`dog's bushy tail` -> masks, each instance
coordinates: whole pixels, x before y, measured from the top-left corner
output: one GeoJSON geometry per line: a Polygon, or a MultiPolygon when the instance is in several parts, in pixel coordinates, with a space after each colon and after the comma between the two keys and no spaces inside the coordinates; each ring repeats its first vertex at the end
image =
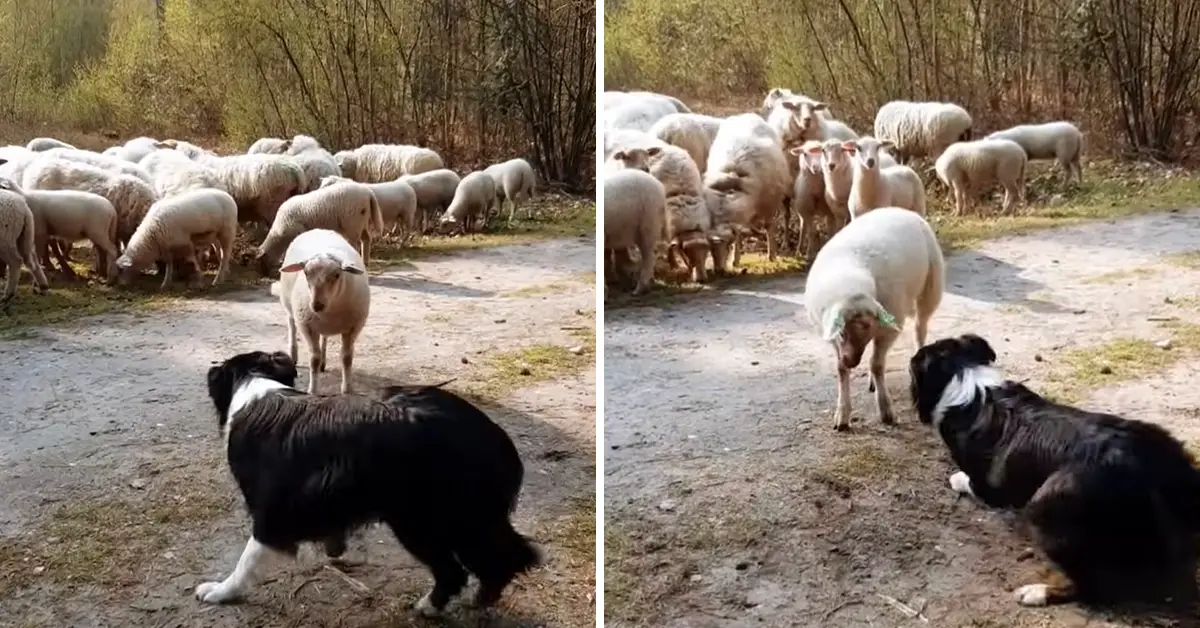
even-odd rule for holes
{"type": "Polygon", "coordinates": [[[532,541],[515,530],[506,518],[472,534],[465,547],[459,548],[458,553],[468,570],[480,577],[495,581],[506,581],[517,575],[533,569],[544,563],[544,553],[532,541]]]}

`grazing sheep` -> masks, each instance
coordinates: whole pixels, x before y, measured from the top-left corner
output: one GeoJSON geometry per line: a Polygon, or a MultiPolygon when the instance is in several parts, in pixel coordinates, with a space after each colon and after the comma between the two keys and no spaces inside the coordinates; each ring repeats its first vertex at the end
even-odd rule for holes
{"type": "Polygon", "coordinates": [[[969,140],[972,132],[972,118],[966,110],[956,104],[939,102],[915,102],[898,100],[889,102],[879,109],[874,120],[874,134],[876,138],[893,142],[895,146],[894,152],[898,161],[903,164],[913,158],[928,157],[936,158],[952,143],[969,140]]]}
{"type": "Polygon", "coordinates": [[[639,249],[640,266],[636,285],[632,293],[636,295],[647,292],[652,282],[659,241],[664,240],[666,192],[664,186],[656,178],[641,170],[630,168],[608,174],[604,179],[604,229],[605,275],[615,279],[623,275],[622,267],[629,258],[628,248],[635,246],[639,249]]]}
{"type": "Polygon", "coordinates": [[[630,92],[614,98],[614,103],[604,108],[605,131],[624,129],[646,132],[661,118],[674,113],[690,113],[689,109],[673,97],[647,92],[630,92]]]}
{"type": "Polygon", "coordinates": [[[817,254],[809,269],[804,292],[805,309],[812,324],[833,347],[837,358],[838,394],[835,415],[835,429],[844,430],[850,427],[850,371],[858,365],[868,344],[874,344],[870,365],[871,384],[880,418],[884,424],[894,424],[895,416],[884,379],[887,353],[897,339],[906,319],[916,317],[915,338],[918,349],[925,344],[929,320],[940,304],[944,287],[944,258],[933,231],[922,216],[906,209],[886,207],[876,209],[853,221],[832,237],[817,254]]]}
{"type": "Polygon", "coordinates": [[[686,150],[699,169],[706,167],[709,150],[720,126],[722,118],[692,113],[674,113],[661,118],[651,126],[647,133],[657,139],[686,150]]]}
{"type": "Polygon", "coordinates": [[[227,191],[214,169],[202,163],[190,159],[178,151],[169,149],[159,149],[145,157],[139,164],[151,177],[156,193],[162,198],[193,189],[212,188],[227,191]]]}
{"type": "Polygon", "coordinates": [[[255,222],[269,226],[273,222],[280,207],[284,202],[307,189],[307,181],[301,167],[286,157],[280,155],[254,154],[228,156],[199,162],[211,167],[224,188],[237,201],[239,212],[239,222],[255,222]]]}
{"type": "Polygon", "coordinates": [[[284,153],[290,156],[303,170],[308,184],[306,191],[311,191],[320,187],[322,178],[330,176],[341,176],[342,172],[332,154],[325,150],[315,138],[305,135],[297,135],[291,140],[287,140],[283,145],[284,153]]]}
{"type": "Polygon", "coordinates": [[[416,146],[400,145],[368,144],[353,150],[339,152],[334,157],[341,175],[362,183],[377,183],[395,180],[404,175],[415,175],[445,168],[442,158],[434,150],[416,146]]]}
{"type": "MultiPolygon", "coordinates": [[[[49,259],[51,239],[58,240],[70,245],[79,240],[90,239],[96,252],[95,272],[110,281],[117,275],[115,263],[118,253],[115,243],[117,239],[118,215],[112,204],[105,198],[96,194],[71,190],[52,191],[40,190],[24,190],[15,182],[9,179],[0,178],[0,188],[19,194],[24,198],[34,216],[35,230],[35,248],[43,268],[54,269],[49,259]]],[[[52,247],[60,266],[60,272],[72,278],[76,276],[62,248],[52,247]]]]}
{"type": "MultiPolygon", "coordinates": [[[[106,198],[116,210],[118,215],[118,227],[117,238],[123,245],[128,242],[153,204],[158,198],[152,187],[139,177],[111,172],[85,163],[58,159],[38,159],[25,170],[20,186],[25,190],[76,190],[94,193],[106,198]]],[[[70,255],[68,246],[63,255],[70,255]]]]}
{"type": "Polygon", "coordinates": [[[674,97],[654,92],[640,91],[627,92],[613,91],[605,91],[602,95],[602,109],[606,111],[611,108],[618,106],[633,100],[663,100],[671,104],[675,111],[681,113],[691,113],[691,110],[681,101],[674,97]]]}
{"type": "MultiPolygon", "coordinates": [[[[417,205],[416,193],[408,182],[400,180],[385,183],[365,184],[373,193],[379,206],[384,232],[390,234],[400,230],[402,242],[412,235],[415,224],[417,205]]],[[[355,181],[341,176],[329,176],[322,179],[319,187],[326,187],[334,184],[355,181]]]]}
{"type": "Polygon", "coordinates": [[[54,148],[41,153],[43,159],[61,159],[90,165],[110,172],[136,176],[148,184],[154,183],[149,174],[137,164],[113,157],[109,157],[90,151],[74,149],[54,148]]]}
{"type": "Polygon", "coordinates": [[[1020,125],[990,134],[984,139],[1007,139],[1015,142],[1023,148],[1029,160],[1048,159],[1055,159],[1063,171],[1065,183],[1070,184],[1073,174],[1077,184],[1082,184],[1081,156],[1083,145],[1083,133],[1071,122],[1059,121],[1040,124],[1020,125]]]}
{"type": "Polygon", "coordinates": [[[810,140],[789,151],[799,159],[799,173],[795,181],[792,199],[792,207],[800,221],[800,249],[805,258],[811,260],[816,250],[816,230],[815,220],[819,217],[825,218],[828,234],[835,233],[843,224],[830,208],[826,198],[824,173],[822,167],[822,142],[810,140]]]}
{"type": "Polygon", "coordinates": [[[40,137],[29,141],[26,147],[29,151],[38,152],[44,152],[55,148],[76,149],[76,147],[72,145],[53,138],[40,137]]]}
{"type": "Polygon", "coordinates": [[[445,228],[458,227],[461,233],[475,230],[482,231],[486,223],[488,211],[495,201],[496,185],[490,174],[483,171],[474,171],[462,178],[449,205],[441,218],[440,225],[445,228]]]}
{"type": "Polygon", "coordinates": [[[427,219],[443,211],[452,202],[457,188],[460,183],[460,178],[454,171],[447,169],[439,169],[419,174],[402,176],[398,180],[406,182],[411,186],[415,193],[423,231],[427,219]]]}
{"type": "Polygon", "coordinates": [[[844,143],[843,148],[850,153],[853,166],[853,180],[848,203],[848,209],[852,220],[876,208],[885,206],[906,208],[925,216],[925,194],[923,182],[913,169],[903,165],[895,165],[885,168],[881,167],[880,150],[893,147],[890,141],[880,141],[871,137],[863,137],[858,140],[844,143]]]}
{"type": "Polygon", "coordinates": [[[260,138],[251,145],[247,151],[247,154],[260,154],[264,153],[273,154],[281,154],[285,152],[287,148],[289,140],[278,138],[260,138]]]}
{"type": "Polygon", "coordinates": [[[210,159],[219,157],[216,153],[205,149],[197,145],[185,141],[170,139],[155,143],[155,149],[173,149],[185,155],[190,159],[199,161],[200,160],[210,159]]]}
{"type": "MultiPolygon", "coordinates": [[[[704,181],[706,187],[721,194],[719,206],[713,213],[713,226],[727,225],[733,232],[733,267],[740,265],[741,247],[741,230],[760,224],[766,231],[768,256],[771,261],[776,260],[776,216],[791,194],[794,181],[791,177],[778,134],[758,115],[752,113],[732,116],[724,120],[710,150],[704,181]]],[[[715,262],[718,254],[723,261],[726,257],[723,242],[713,253],[715,262]]],[[[714,270],[720,274],[727,271],[722,264],[714,270]]]]}
{"type": "Polygon", "coordinates": [[[536,184],[536,176],[531,165],[524,159],[516,158],[490,166],[484,170],[495,181],[495,189],[499,212],[502,213],[504,201],[508,200],[510,204],[510,210],[507,221],[511,223],[517,210],[519,201],[532,199],[536,184]]]}
{"type": "Polygon", "coordinates": [[[354,246],[338,232],[326,229],[312,229],[299,234],[288,244],[280,270],[280,280],[272,284],[270,292],[279,298],[288,316],[288,343],[291,359],[296,362],[298,351],[297,332],[303,337],[310,353],[310,374],[307,393],[316,395],[318,374],[325,371],[327,339],[330,335],[341,335],[342,374],[340,391],[343,395],[352,392],[351,376],[355,343],[365,326],[370,308],[370,291],[366,274],[367,265],[354,246]]]}
{"type": "Polygon", "coordinates": [[[969,206],[977,192],[998,183],[1005,189],[1002,212],[1008,213],[1024,196],[1024,178],[1028,160],[1026,152],[1015,141],[1004,139],[984,139],[973,141],[956,143],[947,148],[935,162],[935,168],[938,178],[953,190],[955,202],[955,215],[962,215],[969,206]]]}
{"type": "Polygon", "coordinates": [[[208,246],[214,241],[219,244],[220,262],[213,284],[215,286],[225,279],[232,256],[237,227],[237,206],[232,196],[221,190],[206,188],[184,192],[156,202],[138,227],[123,253],[117,260],[121,283],[126,285],[132,277],[156,263],[165,264],[160,290],[170,285],[176,261],[186,261],[200,268],[196,258],[197,246],[208,246]]]}
{"type": "Polygon", "coordinates": [[[7,271],[7,279],[4,291],[0,298],[0,307],[4,307],[15,297],[22,263],[29,269],[34,279],[35,293],[46,294],[49,290],[49,284],[38,261],[35,250],[35,222],[33,214],[25,200],[21,195],[11,191],[0,189],[0,272],[7,271]]]}
{"type": "Polygon", "coordinates": [[[256,258],[265,275],[269,264],[274,263],[298,235],[312,229],[331,229],[336,231],[361,250],[361,255],[365,263],[369,263],[372,234],[381,235],[383,230],[382,218],[376,197],[366,185],[355,182],[345,182],[320,188],[312,192],[291,198],[282,204],[264,241],[257,250],[256,258]]]}

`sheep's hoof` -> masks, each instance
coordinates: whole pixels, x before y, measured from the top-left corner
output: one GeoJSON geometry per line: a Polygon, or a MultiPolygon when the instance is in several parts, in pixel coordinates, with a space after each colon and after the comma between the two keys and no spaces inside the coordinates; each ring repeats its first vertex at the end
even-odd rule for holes
{"type": "Polygon", "coordinates": [[[840,432],[847,432],[850,430],[850,426],[848,422],[843,424],[844,423],[837,422],[834,426],[835,431],[840,432]]]}

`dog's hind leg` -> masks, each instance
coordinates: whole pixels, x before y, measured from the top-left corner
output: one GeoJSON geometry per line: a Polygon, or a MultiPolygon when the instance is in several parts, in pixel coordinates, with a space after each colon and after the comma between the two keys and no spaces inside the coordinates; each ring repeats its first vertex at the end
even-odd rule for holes
{"type": "Polygon", "coordinates": [[[252,586],[255,572],[267,558],[273,554],[286,555],[286,551],[269,547],[253,536],[251,536],[233,572],[221,582],[206,582],[197,586],[195,590],[195,596],[200,600],[207,603],[223,603],[237,600],[244,596],[252,586]]]}
{"type": "Polygon", "coordinates": [[[518,574],[526,572],[539,564],[542,559],[536,547],[513,528],[506,516],[484,530],[476,530],[466,535],[466,539],[456,550],[467,569],[479,579],[480,585],[473,602],[476,607],[483,608],[493,605],[499,600],[505,588],[518,574]]]}
{"type": "Polygon", "coordinates": [[[387,522],[399,541],[412,556],[427,566],[432,573],[435,581],[433,589],[415,604],[414,609],[426,617],[434,617],[440,615],[450,600],[460,592],[467,582],[467,573],[454,555],[453,546],[445,539],[445,531],[430,529],[434,524],[423,522],[413,526],[397,520],[392,520],[387,522]]]}

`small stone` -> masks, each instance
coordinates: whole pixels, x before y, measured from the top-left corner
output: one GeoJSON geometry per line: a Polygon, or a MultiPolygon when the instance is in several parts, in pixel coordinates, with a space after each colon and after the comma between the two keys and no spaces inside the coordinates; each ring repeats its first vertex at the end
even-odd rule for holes
{"type": "Polygon", "coordinates": [[[146,480],[139,478],[130,482],[130,486],[135,489],[140,490],[144,489],[146,486],[146,480]]]}
{"type": "Polygon", "coordinates": [[[583,346],[576,346],[568,348],[568,352],[574,355],[580,355],[583,351],[583,346]]]}
{"type": "Polygon", "coordinates": [[[675,509],[677,505],[675,501],[669,499],[665,500],[658,505],[658,508],[663,511],[669,512],[675,509]]]}
{"type": "Polygon", "coordinates": [[[43,566],[38,566],[33,569],[33,573],[39,574],[45,571],[45,567],[43,566]]]}
{"type": "Polygon", "coordinates": [[[752,366],[756,366],[759,365],[759,361],[752,361],[751,364],[752,366]]]}
{"type": "Polygon", "coordinates": [[[464,356],[460,358],[462,364],[469,364],[469,362],[468,358],[464,356]]]}
{"type": "Polygon", "coordinates": [[[1175,303],[1174,302],[1174,301],[1171,297],[1167,296],[1168,297],[1164,297],[1164,303],[1169,304],[1175,303]]]}
{"type": "Polygon", "coordinates": [[[1154,345],[1160,348],[1165,350],[1169,350],[1172,346],[1172,342],[1169,338],[1158,342],[1154,345]]]}
{"type": "Polygon", "coordinates": [[[735,566],[736,571],[745,571],[750,567],[751,563],[748,561],[739,561],[735,566]]]}
{"type": "Polygon", "coordinates": [[[175,558],[175,555],[173,551],[168,551],[163,554],[163,557],[169,560],[175,558]]]}
{"type": "Polygon", "coordinates": [[[506,319],[497,319],[493,321],[497,324],[501,324],[506,323],[506,319]]]}
{"type": "Polygon", "coordinates": [[[691,582],[696,583],[698,583],[702,581],[703,577],[699,574],[694,574],[689,578],[691,582]]]}
{"type": "Polygon", "coordinates": [[[531,372],[529,368],[525,367],[519,371],[519,375],[526,376],[530,376],[531,372]]]}
{"type": "Polygon", "coordinates": [[[1034,358],[1033,359],[1037,362],[1042,362],[1043,358],[1041,354],[1035,354],[1034,358]]]}
{"type": "Polygon", "coordinates": [[[1099,371],[1100,374],[1108,375],[1113,373],[1112,368],[1106,365],[1100,368],[1099,371]]]}

